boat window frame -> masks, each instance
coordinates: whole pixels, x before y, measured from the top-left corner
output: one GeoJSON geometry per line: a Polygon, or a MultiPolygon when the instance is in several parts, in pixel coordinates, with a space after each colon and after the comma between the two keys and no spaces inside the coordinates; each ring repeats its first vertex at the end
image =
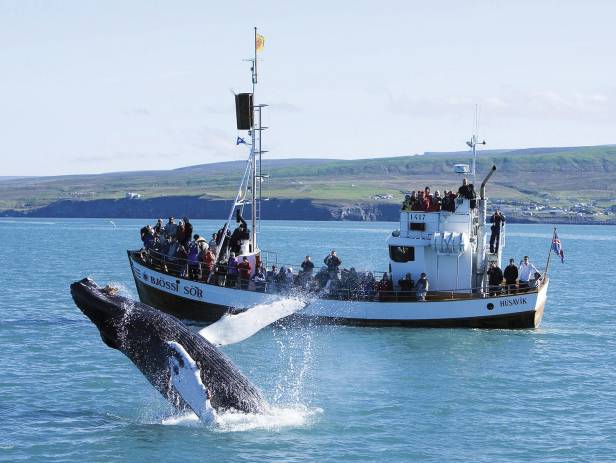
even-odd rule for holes
{"type": "Polygon", "coordinates": [[[397,263],[401,263],[414,262],[415,260],[415,246],[395,245],[389,245],[389,256],[392,261],[397,263]],[[404,256],[402,249],[408,249],[409,256],[404,256]],[[394,254],[394,249],[399,249],[398,254],[394,254]]]}

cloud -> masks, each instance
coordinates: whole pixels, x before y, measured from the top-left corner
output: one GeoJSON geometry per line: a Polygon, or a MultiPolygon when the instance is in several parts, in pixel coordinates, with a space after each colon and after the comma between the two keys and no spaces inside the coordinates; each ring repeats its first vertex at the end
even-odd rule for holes
{"type": "Polygon", "coordinates": [[[303,110],[298,106],[288,102],[280,101],[276,102],[268,103],[270,107],[274,109],[278,112],[295,113],[299,113],[303,110]]]}
{"type": "Polygon", "coordinates": [[[577,92],[565,93],[552,90],[540,90],[536,91],[504,91],[497,95],[479,96],[438,96],[417,98],[406,95],[395,96],[390,93],[387,97],[386,104],[386,110],[394,114],[415,117],[471,117],[473,106],[478,104],[482,112],[486,112],[503,117],[547,117],[559,119],[571,119],[578,118],[582,115],[603,119],[607,119],[614,110],[614,103],[615,99],[602,92],[577,92]]]}
{"type": "Polygon", "coordinates": [[[146,108],[134,108],[132,109],[127,110],[122,114],[129,116],[149,116],[152,114],[151,110],[150,110],[146,108]]]}
{"type": "Polygon", "coordinates": [[[135,152],[118,152],[106,155],[81,156],[73,158],[69,161],[81,163],[100,163],[118,160],[131,160],[150,159],[154,158],[161,159],[176,158],[181,155],[178,153],[149,153],[143,152],[139,153],[135,152]]]}

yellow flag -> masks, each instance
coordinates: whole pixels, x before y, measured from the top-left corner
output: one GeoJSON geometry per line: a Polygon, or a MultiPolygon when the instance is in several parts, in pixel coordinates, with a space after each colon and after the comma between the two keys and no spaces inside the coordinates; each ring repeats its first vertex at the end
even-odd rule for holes
{"type": "Polygon", "coordinates": [[[256,35],[255,44],[255,48],[257,52],[262,50],[264,48],[265,40],[264,36],[261,35],[257,33],[256,35]]]}

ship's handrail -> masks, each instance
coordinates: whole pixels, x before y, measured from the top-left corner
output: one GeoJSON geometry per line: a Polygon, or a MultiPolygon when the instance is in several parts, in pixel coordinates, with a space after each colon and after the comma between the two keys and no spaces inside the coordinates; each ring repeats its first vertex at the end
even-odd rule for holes
{"type": "MultiPolygon", "coordinates": [[[[405,302],[416,301],[419,292],[415,289],[408,291],[402,291],[398,290],[386,291],[373,288],[365,288],[360,284],[354,287],[333,288],[329,287],[313,289],[308,287],[300,281],[298,286],[294,285],[290,287],[283,283],[266,281],[258,284],[252,281],[244,281],[245,287],[237,289],[259,292],[290,294],[315,294],[324,299],[357,300],[370,300],[392,302],[405,302]]],[[[186,259],[172,258],[153,250],[143,250],[128,251],[130,257],[149,268],[176,277],[207,284],[223,286],[227,284],[227,266],[220,263],[212,270],[217,277],[214,282],[208,282],[209,273],[199,278],[202,262],[190,262],[186,259]],[[196,270],[191,273],[191,267],[196,270]]],[[[502,284],[500,288],[482,287],[449,289],[427,290],[425,297],[427,301],[440,300],[453,300],[476,299],[532,293],[537,293],[546,281],[542,279],[539,285],[533,284],[526,288],[508,288],[506,284],[502,284]]],[[[385,272],[371,272],[375,278],[373,284],[377,284],[381,280],[375,277],[385,272]]],[[[294,277],[300,277],[300,274],[293,274],[294,277]]],[[[280,264],[280,268],[285,267],[284,263],[280,264]]],[[[237,281],[241,280],[238,276],[237,281]]]]}

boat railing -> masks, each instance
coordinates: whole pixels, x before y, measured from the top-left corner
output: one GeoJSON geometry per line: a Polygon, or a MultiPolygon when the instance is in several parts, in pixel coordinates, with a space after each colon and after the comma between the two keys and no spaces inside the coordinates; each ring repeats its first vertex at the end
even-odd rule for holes
{"type": "MultiPolygon", "coordinates": [[[[332,299],[358,301],[407,302],[416,301],[425,297],[425,301],[437,301],[475,299],[537,292],[544,283],[544,280],[537,281],[531,280],[529,287],[508,287],[504,284],[498,287],[481,287],[431,290],[423,292],[416,289],[406,290],[393,290],[379,289],[379,283],[386,272],[358,272],[352,273],[348,270],[343,270],[343,278],[329,279],[329,273],[322,270],[308,274],[302,272],[292,273],[292,279],[268,275],[266,281],[242,280],[237,273],[230,277],[226,264],[221,263],[208,269],[203,262],[171,257],[151,249],[143,250],[129,252],[130,257],[148,268],[176,277],[203,283],[235,288],[250,291],[302,296],[314,296],[325,299],[332,299]],[[213,278],[209,278],[211,272],[213,278]]],[[[292,265],[274,264],[280,269],[293,267],[292,265]]]]}

